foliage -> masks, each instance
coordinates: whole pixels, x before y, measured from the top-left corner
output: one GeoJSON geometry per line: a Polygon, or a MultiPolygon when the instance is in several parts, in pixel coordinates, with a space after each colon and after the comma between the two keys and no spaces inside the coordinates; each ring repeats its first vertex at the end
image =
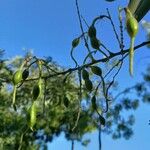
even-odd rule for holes
{"type": "MultiPolygon", "coordinates": [[[[27,111],[32,102],[31,92],[33,87],[31,85],[35,85],[35,80],[26,82],[18,89],[16,102],[17,108],[17,112],[12,109],[11,104],[11,85],[7,85],[11,82],[11,77],[13,74],[11,66],[18,66],[22,60],[22,58],[17,58],[9,62],[10,66],[8,63],[3,62],[3,67],[1,70],[1,74],[2,80],[7,79],[7,84],[3,82],[0,95],[2,100],[0,105],[1,121],[4,124],[1,124],[1,145],[3,145],[3,149],[17,149],[21,144],[23,149],[29,149],[35,147],[38,149],[38,147],[52,141],[55,136],[59,136],[60,132],[64,132],[68,140],[74,140],[83,141],[83,145],[86,145],[86,140],[82,139],[83,135],[89,132],[91,132],[97,129],[99,125],[99,120],[97,114],[93,109],[91,101],[85,89],[84,99],[81,101],[82,106],[82,110],[78,124],[78,125],[72,133],[72,129],[76,120],[76,116],[78,112],[78,105],[77,101],[78,95],[78,85],[77,87],[75,76],[70,76],[66,83],[64,83],[64,76],[60,76],[57,78],[52,78],[47,79],[45,100],[42,98],[39,99],[39,104],[38,117],[35,128],[34,133],[30,130],[27,131],[23,138],[23,142],[20,144],[21,134],[27,129],[27,111]],[[68,106],[65,105],[63,95],[66,96],[66,92],[69,102],[68,106]],[[41,106],[43,105],[43,99],[45,102],[44,111],[41,106]]],[[[138,99],[132,100],[126,97],[124,97],[119,103],[113,102],[109,110],[105,115],[106,123],[105,127],[101,130],[106,134],[111,134],[114,139],[119,138],[122,136],[128,139],[133,133],[132,128],[131,128],[135,120],[133,115],[129,115],[129,117],[124,117],[121,111],[128,110],[137,109],[139,103],[138,99]]],[[[134,90],[143,97],[143,102],[149,102],[147,92],[143,84],[138,84],[132,89],[134,90]]],[[[36,65],[31,68],[30,77],[32,73],[35,78],[35,76],[37,69],[36,65]]],[[[101,102],[100,97],[95,101],[100,113],[101,102]]],[[[50,66],[57,71],[58,66],[52,62],[49,62],[50,66]]],[[[149,81],[149,77],[145,73],[144,77],[145,81],[149,81]]],[[[126,89],[122,94],[131,92],[131,90],[126,89]]]]}

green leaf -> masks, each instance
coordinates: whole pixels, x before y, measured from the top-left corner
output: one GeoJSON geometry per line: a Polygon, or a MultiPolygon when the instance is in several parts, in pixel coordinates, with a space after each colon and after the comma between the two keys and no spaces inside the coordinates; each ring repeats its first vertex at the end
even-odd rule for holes
{"type": "Polygon", "coordinates": [[[67,107],[69,106],[69,99],[65,96],[63,100],[64,106],[67,107]]]}

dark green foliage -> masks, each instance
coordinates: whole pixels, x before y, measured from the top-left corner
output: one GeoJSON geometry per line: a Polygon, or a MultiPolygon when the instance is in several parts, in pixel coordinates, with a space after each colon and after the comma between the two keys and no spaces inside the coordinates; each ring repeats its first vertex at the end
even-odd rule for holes
{"type": "MultiPolygon", "coordinates": [[[[78,88],[76,86],[75,81],[73,81],[73,76],[68,80],[64,83],[61,77],[54,79],[54,78],[46,80],[48,84],[46,88],[47,89],[46,102],[49,104],[45,107],[46,115],[47,116],[43,116],[42,111],[43,111],[42,107],[42,99],[39,100],[40,104],[38,107],[38,111],[37,115],[36,124],[34,128],[34,132],[28,131],[24,138],[22,146],[30,147],[35,145],[34,140],[40,140],[36,145],[37,146],[42,143],[52,142],[55,135],[58,136],[61,132],[65,132],[66,138],[69,140],[76,136],[75,140],[79,140],[84,146],[88,143],[82,139],[84,134],[88,132],[92,132],[92,131],[97,129],[97,124],[93,123],[95,120],[100,121],[102,125],[105,125],[104,129],[101,131],[107,134],[111,134],[114,138],[118,138],[123,137],[127,139],[133,134],[131,128],[134,123],[134,116],[129,116],[128,119],[123,118],[121,114],[122,110],[128,110],[137,109],[139,105],[139,101],[135,99],[131,101],[131,100],[127,98],[122,100],[120,103],[114,104],[113,108],[103,116],[99,117],[96,112],[91,111],[90,107],[85,111],[82,112],[79,121],[78,126],[72,134],[71,129],[73,127],[76,120],[76,116],[75,107],[77,103],[78,88]],[[65,91],[67,91],[67,99],[63,100],[65,99],[60,95],[64,95],[65,91]],[[37,131],[41,130],[44,132],[40,135],[37,131]],[[67,107],[64,110],[64,104],[67,107]]],[[[27,123],[26,115],[27,111],[26,105],[31,106],[32,101],[32,97],[30,94],[33,87],[31,85],[35,85],[35,81],[32,81],[32,84],[26,81],[23,86],[18,89],[17,96],[18,101],[16,101],[16,105],[21,112],[21,114],[17,114],[16,112],[8,111],[10,106],[11,102],[10,94],[6,91],[1,93],[0,98],[4,100],[0,102],[0,106],[2,111],[0,111],[1,115],[0,119],[3,124],[1,124],[1,129],[0,133],[2,138],[7,137],[4,145],[8,145],[8,138],[13,139],[9,144],[13,147],[18,147],[18,143],[20,139],[20,135],[24,130],[23,126],[27,123]],[[7,113],[7,118],[3,118],[7,113]],[[10,133],[14,135],[10,137],[10,133]]],[[[102,100],[96,100],[96,95],[91,98],[92,109],[99,108],[99,103],[102,100]]],[[[143,84],[138,84],[136,87],[137,91],[142,92],[144,88],[143,84]]],[[[91,80],[90,82],[90,86],[89,90],[91,91],[93,87],[91,80]]],[[[33,71],[31,74],[34,74],[34,69],[33,71]]],[[[6,74],[8,72],[5,70],[6,74]]]]}
{"type": "Polygon", "coordinates": [[[69,99],[65,96],[63,100],[64,106],[67,107],[69,106],[69,99]]]}

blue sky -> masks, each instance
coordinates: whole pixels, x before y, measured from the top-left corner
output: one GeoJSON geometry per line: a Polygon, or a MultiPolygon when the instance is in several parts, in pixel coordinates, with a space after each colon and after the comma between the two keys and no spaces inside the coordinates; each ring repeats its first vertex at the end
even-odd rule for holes
{"type": "MultiPolygon", "coordinates": [[[[79,24],[77,16],[75,4],[75,0],[7,0],[0,0],[0,48],[5,49],[5,57],[9,58],[13,57],[17,55],[21,55],[25,54],[24,49],[32,49],[35,55],[40,56],[38,57],[50,56],[62,66],[70,67],[74,65],[70,57],[70,53],[71,43],[72,39],[80,35],[80,31],[79,24]]],[[[113,150],[128,150],[132,149],[141,150],[148,150],[150,146],[147,139],[150,139],[150,135],[148,131],[150,130],[150,126],[148,126],[148,121],[150,118],[150,111],[149,106],[143,104],[138,111],[134,112],[136,119],[136,124],[134,128],[135,135],[128,141],[124,140],[120,140],[114,141],[108,136],[103,136],[103,146],[104,150],[110,150],[110,148],[113,150]]],[[[118,6],[126,6],[126,0],[116,0],[116,2],[112,3],[105,2],[104,0],[94,0],[90,1],[84,0],[80,0],[80,6],[82,14],[88,23],[89,25],[95,16],[106,13],[106,8],[110,8],[109,9],[114,20],[117,22],[117,10],[118,6]]],[[[145,56],[149,56],[149,50],[145,47],[135,53],[134,74],[134,78],[129,77],[128,68],[128,59],[126,60],[124,65],[117,79],[119,82],[120,91],[125,88],[134,84],[142,79],[141,75],[144,70],[149,62],[149,59],[144,59],[145,56]]],[[[97,26],[99,33],[106,44],[114,51],[118,49],[116,41],[112,40],[113,35],[112,34],[111,27],[109,27],[107,22],[103,21],[98,24],[97,26]]],[[[49,149],[52,150],[70,150],[70,143],[65,140],[62,135],[61,137],[57,139],[51,144],[49,144],[49,149]]],[[[97,134],[96,132],[86,136],[91,137],[91,142],[86,150],[97,149],[97,134]]],[[[140,26],[140,30],[136,39],[136,44],[141,42],[145,39],[146,33],[140,26]]],[[[75,53],[76,57],[80,60],[82,60],[84,52],[83,46],[81,49],[77,49],[75,53]]],[[[85,150],[79,143],[76,143],[75,146],[77,150],[85,150]]],[[[126,47],[128,47],[129,38],[128,38],[125,33],[126,47]]],[[[150,20],[150,16],[148,14],[145,18],[146,20],[150,20]]]]}

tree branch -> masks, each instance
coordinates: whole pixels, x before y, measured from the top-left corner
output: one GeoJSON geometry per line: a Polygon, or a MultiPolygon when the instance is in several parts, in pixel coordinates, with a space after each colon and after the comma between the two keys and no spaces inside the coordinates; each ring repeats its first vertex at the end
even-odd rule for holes
{"type": "MultiPolygon", "coordinates": [[[[112,59],[113,58],[114,58],[121,55],[126,54],[126,56],[129,54],[127,54],[129,51],[129,49],[125,49],[127,50],[118,51],[120,52],[113,53],[106,58],[99,59],[86,64],[84,64],[78,67],[72,68],[70,68],[64,71],[51,74],[46,76],[42,76],[43,79],[45,79],[61,75],[64,75],[68,73],[71,73],[80,69],[81,68],[86,68],[92,65],[96,64],[100,62],[106,62],[112,59]]],[[[150,44],[150,41],[146,41],[144,42],[143,42],[138,45],[134,47],[134,51],[135,51],[142,47],[148,45],[146,44],[150,44]]],[[[38,77],[34,78],[30,78],[25,81],[38,80],[38,77]]]]}

